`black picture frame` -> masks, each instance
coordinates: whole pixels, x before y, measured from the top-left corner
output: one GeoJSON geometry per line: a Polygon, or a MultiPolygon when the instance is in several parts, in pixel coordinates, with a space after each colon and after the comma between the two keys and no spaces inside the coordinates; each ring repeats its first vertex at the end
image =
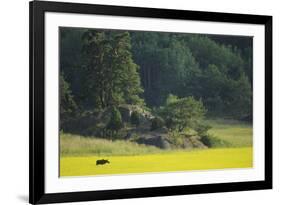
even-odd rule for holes
{"type": "Polygon", "coordinates": [[[30,75],[30,106],[29,110],[30,136],[29,152],[30,150],[29,179],[29,202],[32,204],[38,204],[64,202],[86,201],[97,200],[116,199],[146,197],[205,193],[238,191],[268,189],[272,188],[272,16],[237,14],[208,12],[145,8],[114,6],[94,5],[90,4],[32,1],[29,6],[30,16],[30,75]],[[45,193],[45,167],[44,163],[45,153],[44,138],[45,124],[45,100],[44,51],[45,27],[44,16],[46,12],[78,13],[81,14],[98,14],[116,16],[122,16],[143,17],[169,19],[195,20],[200,21],[255,24],[265,25],[265,134],[265,180],[261,181],[255,181],[228,183],[189,185],[160,187],[97,191],[89,191],[65,193],[45,193]]]}

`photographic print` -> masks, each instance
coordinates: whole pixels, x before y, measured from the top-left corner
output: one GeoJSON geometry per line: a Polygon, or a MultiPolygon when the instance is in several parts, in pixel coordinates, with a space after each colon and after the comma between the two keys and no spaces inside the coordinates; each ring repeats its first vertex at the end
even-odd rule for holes
{"type": "Polygon", "coordinates": [[[66,27],[59,27],[59,156],[59,173],[60,177],[154,173],[202,170],[214,170],[253,167],[253,36],[223,35],[124,30],[66,27]]]}
{"type": "Polygon", "coordinates": [[[29,202],[35,204],[148,197],[268,189],[272,189],[272,16],[163,9],[116,6],[61,2],[31,1],[29,10],[30,14],[30,57],[30,97],[29,184],[29,202]]]}

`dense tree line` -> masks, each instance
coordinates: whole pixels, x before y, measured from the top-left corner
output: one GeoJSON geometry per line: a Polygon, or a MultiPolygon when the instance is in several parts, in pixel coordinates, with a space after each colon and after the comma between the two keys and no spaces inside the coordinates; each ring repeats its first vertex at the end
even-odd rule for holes
{"type": "MultiPolygon", "coordinates": [[[[168,96],[172,94],[182,99],[170,105],[170,109],[184,101],[193,102],[194,98],[206,107],[207,115],[230,117],[238,119],[244,118],[252,115],[252,39],[248,37],[222,36],[212,35],[164,33],[156,32],[138,32],[67,28],[60,28],[60,71],[61,119],[76,112],[80,113],[91,110],[104,109],[108,107],[115,107],[121,104],[129,104],[152,108],[157,108],[166,104],[168,96]]],[[[115,118],[119,117],[115,110],[115,118]]],[[[135,118],[134,123],[138,124],[135,118]]]]}
{"type": "MultiPolygon", "coordinates": [[[[185,34],[155,33],[149,32],[132,32],[132,50],[135,61],[141,68],[141,77],[145,92],[145,98],[147,103],[152,106],[161,106],[169,94],[174,94],[181,97],[192,96],[203,101],[208,110],[208,113],[214,115],[226,115],[234,117],[241,117],[251,115],[252,90],[251,82],[252,70],[252,57],[251,50],[248,46],[242,47],[229,44],[223,44],[224,40],[219,43],[207,35],[185,34]]],[[[246,39],[251,42],[250,38],[242,38],[243,42],[246,39]]]]}

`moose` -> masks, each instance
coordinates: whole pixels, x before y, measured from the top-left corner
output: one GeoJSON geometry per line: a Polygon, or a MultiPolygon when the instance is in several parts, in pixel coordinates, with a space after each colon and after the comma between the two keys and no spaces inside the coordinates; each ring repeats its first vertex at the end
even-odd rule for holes
{"type": "Polygon", "coordinates": [[[105,159],[99,159],[101,160],[96,160],[96,165],[103,165],[107,163],[110,164],[110,161],[105,159]]]}

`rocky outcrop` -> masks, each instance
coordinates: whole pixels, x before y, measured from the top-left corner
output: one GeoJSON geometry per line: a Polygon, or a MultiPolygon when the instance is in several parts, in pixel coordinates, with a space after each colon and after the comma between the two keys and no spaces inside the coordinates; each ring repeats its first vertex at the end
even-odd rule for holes
{"type": "Polygon", "coordinates": [[[148,135],[142,135],[144,136],[140,136],[136,141],[137,143],[142,144],[153,146],[155,146],[162,149],[169,149],[171,148],[171,144],[169,142],[166,138],[162,136],[148,135]]]}
{"type": "Polygon", "coordinates": [[[134,139],[134,141],[140,144],[143,144],[157,147],[163,149],[173,149],[171,148],[178,149],[191,149],[198,148],[203,149],[208,148],[207,146],[202,143],[199,136],[195,136],[183,137],[182,139],[182,143],[176,143],[178,144],[173,143],[173,140],[171,140],[170,141],[168,133],[164,131],[166,130],[160,130],[162,131],[161,133],[159,129],[159,132],[148,132],[144,134],[136,134],[128,133],[125,139],[128,140],[132,139],[132,136],[134,136],[138,135],[137,139],[134,139]]]}
{"type": "Polygon", "coordinates": [[[201,138],[198,136],[191,136],[189,139],[192,144],[193,148],[202,148],[200,149],[205,148],[209,148],[201,142],[201,138]]]}
{"type": "MultiPolygon", "coordinates": [[[[143,144],[157,147],[163,149],[173,149],[171,148],[180,149],[191,149],[198,148],[203,149],[208,148],[207,146],[202,143],[199,136],[195,136],[183,137],[182,139],[182,143],[176,143],[178,144],[173,143],[173,140],[171,140],[170,141],[168,133],[164,131],[166,130],[160,130],[162,131],[161,133],[159,129],[159,132],[148,132],[144,134],[136,134],[138,135],[137,139],[134,139],[134,141],[140,144],[143,144]]],[[[127,133],[126,140],[130,139],[133,136],[137,136],[131,133],[127,133]]]]}
{"type": "Polygon", "coordinates": [[[148,121],[149,121],[155,117],[148,111],[139,106],[135,105],[124,104],[119,106],[118,107],[118,108],[122,116],[122,120],[125,122],[130,122],[130,118],[133,111],[138,112],[140,115],[140,121],[144,123],[148,121]]]}

